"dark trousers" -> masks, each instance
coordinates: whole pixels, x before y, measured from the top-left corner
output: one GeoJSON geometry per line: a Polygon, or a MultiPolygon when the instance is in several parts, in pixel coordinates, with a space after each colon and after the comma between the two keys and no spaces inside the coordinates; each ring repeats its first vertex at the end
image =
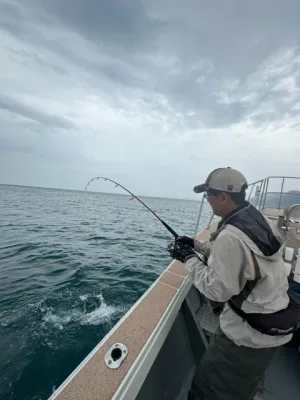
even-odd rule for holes
{"type": "Polygon", "coordinates": [[[238,346],[228,339],[219,327],[214,339],[209,346],[200,363],[197,369],[192,386],[191,394],[190,398],[202,400],[249,400],[253,398],[262,379],[265,371],[276,351],[277,347],[260,349],[238,346]]]}

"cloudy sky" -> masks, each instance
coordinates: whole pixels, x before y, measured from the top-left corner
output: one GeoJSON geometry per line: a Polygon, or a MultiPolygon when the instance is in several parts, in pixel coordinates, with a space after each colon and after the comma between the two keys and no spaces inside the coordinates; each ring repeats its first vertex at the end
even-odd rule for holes
{"type": "MultiPolygon", "coordinates": [[[[192,187],[203,181],[210,170],[222,166],[231,166],[239,169],[252,181],[271,174],[300,175],[300,0],[126,0],[0,0],[0,183],[8,183],[74,189],[82,189],[90,178],[96,175],[105,175],[122,183],[141,195],[193,198],[192,187]]],[[[109,190],[105,185],[94,189],[109,190]]]]}

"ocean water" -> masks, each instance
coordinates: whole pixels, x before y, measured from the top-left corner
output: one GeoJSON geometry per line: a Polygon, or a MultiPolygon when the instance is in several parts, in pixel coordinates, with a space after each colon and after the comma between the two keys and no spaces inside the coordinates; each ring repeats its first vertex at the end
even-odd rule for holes
{"type": "MultiPolygon", "coordinates": [[[[52,393],[159,276],[171,261],[165,247],[173,238],[166,229],[136,200],[130,201],[127,195],[47,189],[0,185],[0,396],[1,400],[43,400],[48,398],[52,393]]],[[[199,202],[146,197],[142,199],[180,234],[193,235],[199,202]]],[[[208,221],[204,217],[202,225],[208,221]]]]}

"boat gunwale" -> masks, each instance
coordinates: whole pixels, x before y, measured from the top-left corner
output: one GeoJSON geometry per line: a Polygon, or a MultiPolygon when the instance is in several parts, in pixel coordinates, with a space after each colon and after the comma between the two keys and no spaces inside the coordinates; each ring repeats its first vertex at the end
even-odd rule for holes
{"type": "MultiPolygon", "coordinates": [[[[130,366],[126,365],[127,371],[125,376],[120,382],[116,393],[120,391],[120,386],[128,385],[125,383],[136,368],[139,363],[138,359],[142,356],[149,344],[153,339],[158,330],[160,330],[162,325],[165,325],[167,320],[172,317],[172,310],[174,307],[174,303],[180,302],[172,319],[174,319],[187,293],[187,291],[192,285],[191,281],[187,279],[183,264],[176,260],[173,260],[168,266],[157,278],[145,292],[132,306],[126,313],[103,338],[60,385],[48,399],[49,400],[59,399],[65,390],[71,385],[73,380],[78,374],[83,373],[82,370],[92,359],[106,344],[113,334],[117,332],[128,318],[149,295],[155,287],[159,286],[161,292],[163,292],[163,287],[166,286],[175,291],[170,302],[166,307],[155,328],[150,333],[144,345],[130,366]]],[[[165,333],[165,338],[171,326],[168,324],[168,329],[165,333]]],[[[156,354],[159,350],[159,347],[156,348],[156,354]]],[[[164,344],[161,340],[160,347],[164,344]]],[[[105,350],[108,351],[111,346],[110,346],[105,350]]]]}

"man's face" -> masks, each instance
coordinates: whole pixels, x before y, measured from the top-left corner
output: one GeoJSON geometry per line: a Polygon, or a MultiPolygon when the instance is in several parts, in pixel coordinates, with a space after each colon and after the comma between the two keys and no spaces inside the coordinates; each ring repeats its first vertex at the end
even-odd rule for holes
{"type": "Polygon", "coordinates": [[[206,196],[207,200],[212,208],[213,212],[216,216],[221,216],[221,217],[225,216],[228,212],[228,197],[229,197],[226,193],[217,191],[212,189],[208,189],[206,192],[206,196]]]}

